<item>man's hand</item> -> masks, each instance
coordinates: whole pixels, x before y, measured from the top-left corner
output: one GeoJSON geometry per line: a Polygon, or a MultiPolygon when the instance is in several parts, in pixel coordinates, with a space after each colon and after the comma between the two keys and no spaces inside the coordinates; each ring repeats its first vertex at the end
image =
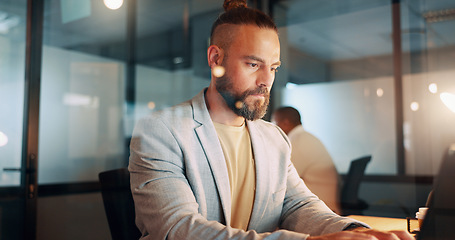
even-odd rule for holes
{"type": "Polygon", "coordinates": [[[306,239],[309,240],[334,240],[332,239],[341,240],[399,240],[415,240],[415,238],[406,231],[397,230],[395,231],[381,231],[372,229],[362,228],[357,228],[347,231],[343,231],[335,233],[325,235],[317,236],[311,236],[306,239]]]}

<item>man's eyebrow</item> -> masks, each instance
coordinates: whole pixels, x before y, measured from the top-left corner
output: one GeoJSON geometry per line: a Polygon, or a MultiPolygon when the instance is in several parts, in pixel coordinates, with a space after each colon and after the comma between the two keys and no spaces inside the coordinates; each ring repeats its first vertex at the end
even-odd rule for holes
{"type": "MultiPolygon", "coordinates": [[[[253,55],[249,55],[244,57],[246,59],[248,59],[258,61],[258,62],[265,63],[265,61],[261,58],[253,55]]],[[[273,65],[281,65],[281,61],[278,61],[272,64],[273,65]]]]}

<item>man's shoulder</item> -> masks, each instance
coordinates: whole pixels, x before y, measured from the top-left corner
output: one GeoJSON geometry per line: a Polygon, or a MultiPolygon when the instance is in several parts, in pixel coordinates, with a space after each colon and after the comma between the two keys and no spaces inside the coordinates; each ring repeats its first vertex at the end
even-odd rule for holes
{"type": "Polygon", "coordinates": [[[189,100],[170,107],[164,108],[158,111],[155,112],[150,116],[155,117],[163,117],[167,118],[172,117],[179,117],[188,115],[192,113],[192,109],[191,100],[189,100]]]}
{"type": "Polygon", "coordinates": [[[167,125],[166,126],[180,125],[184,122],[193,119],[193,113],[192,100],[188,100],[173,106],[164,108],[153,112],[139,119],[136,126],[145,126],[153,129],[159,126],[167,125]]]}
{"type": "Polygon", "coordinates": [[[297,139],[311,141],[320,142],[319,138],[318,138],[313,134],[305,130],[302,126],[303,125],[300,125],[296,127],[289,133],[289,138],[292,140],[290,141],[299,140],[297,139]]]}
{"type": "Polygon", "coordinates": [[[164,119],[165,121],[175,119],[188,118],[188,117],[192,118],[194,114],[199,113],[205,113],[206,109],[204,97],[204,93],[205,89],[204,89],[192,98],[188,100],[173,106],[164,108],[160,110],[155,112],[147,117],[152,118],[164,119]]]}
{"type": "Polygon", "coordinates": [[[169,120],[182,117],[191,113],[191,106],[188,102],[184,102],[170,107],[166,107],[162,109],[156,110],[146,115],[139,119],[140,122],[146,121],[161,120],[169,120]]]}

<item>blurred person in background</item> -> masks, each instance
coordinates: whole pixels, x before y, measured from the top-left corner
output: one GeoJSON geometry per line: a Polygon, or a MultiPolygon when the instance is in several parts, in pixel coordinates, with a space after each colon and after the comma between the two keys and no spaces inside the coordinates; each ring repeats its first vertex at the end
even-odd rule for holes
{"type": "Polygon", "coordinates": [[[281,107],[274,111],[272,115],[272,122],[276,123],[287,135],[291,142],[292,149],[291,156],[291,160],[295,167],[300,177],[302,178],[309,189],[322,200],[336,213],[341,214],[339,196],[339,191],[340,177],[329,153],[321,141],[315,136],[304,129],[301,120],[301,116],[298,110],[292,107],[281,107]]]}

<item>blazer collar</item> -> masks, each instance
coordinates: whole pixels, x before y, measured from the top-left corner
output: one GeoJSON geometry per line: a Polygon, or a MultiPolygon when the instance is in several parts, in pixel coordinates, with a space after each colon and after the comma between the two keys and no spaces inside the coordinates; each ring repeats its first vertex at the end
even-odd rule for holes
{"type": "Polygon", "coordinates": [[[267,144],[263,135],[257,122],[262,120],[257,120],[255,121],[247,121],[247,124],[249,131],[252,143],[253,153],[255,161],[256,175],[256,181],[255,198],[254,202],[253,209],[250,219],[249,229],[260,229],[261,220],[264,216],[267,205],[268,196],[270,196],[270,171],[268,161],[270,161],[267,152],[267,144]]]}
{"type": "Polygon", "coordinates": [[[224,214],[226,225],[230,226],[231,212],[231,196],[229,179],[224,156],[220,143],[219,143],[217,134],[206,105],[204,96],[206,89],[204,89],[192,99],[193,113],[194,120],[200,124],[195,127],[196,136],[197,135],[207,158],[214,177],[224,214]]]}
{"type": "MultiPolygon", "coordinates": [[[[205,153],[214,176],[224,213],[225,217],[226,225],[230,226],[231,210],[231,196],[229,180],[224,155],[221,146],[217,140],[218,136],[210,116],[206,105],[204,96],[206,88],[197,95],[192,100],[194,120],[200,124],[195,129],[197,135],[200,141],[205,153]]],[[[248,229],[257,229],[265,213],[268,197],[262,199],[261,196],[270,196],[269,179],[270,173],[267,154],[267,146],[262,133],[256,121],[247,121],[247,125],[251,138],[256,171],[256,182],[255,197],[253,209],[250,219],[250,223],[256,223],[255,225],[251,224],[248,229]]]]}

